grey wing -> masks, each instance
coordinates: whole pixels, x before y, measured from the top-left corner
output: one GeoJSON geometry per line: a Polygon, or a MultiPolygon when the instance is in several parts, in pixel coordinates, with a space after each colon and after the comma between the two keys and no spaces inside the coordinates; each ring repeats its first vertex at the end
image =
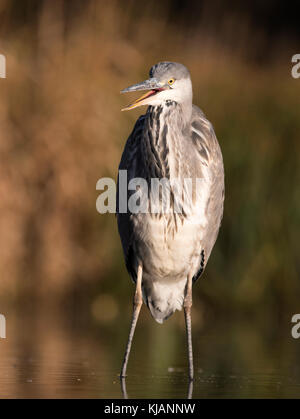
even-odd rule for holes
{"type": "Polygon", "coordinates": [[[192,131],[192,141],[200,162],[209,168],[211,181],[209,197],[206,206],[206,215],[208,220],[207,227],[204,233],[202,241],[200,245],[202,249],[199,264],[199,269],[193,279],[194,281],[199,278],[204,269],[210,255],[213,247],[217,238],[223,215],[224,197],[224,171],[223,160],[221,150],[211,123],[206,118],[202,111],[194,105],[193,108],[192,131]]]}
{"type": "MultiPolygon", "coordinates": [[[[131,277],[135,282],[136,278],[136,263],[133,248],[133,224],[131,214],[128,209],[123,213],[120,212],[119,203],[119,196],[120,170],[126,170],[127,174],[127,181],[126,188],[130,180],[136,177],[140,177],[140,171],[139,164],[141,161],[140,151],[141,137],[143,132],[144,126],[145,115],[142,115],[137,121],[134,128],[127,141],[122,155],[119,167],[118,178],[116,202],[116,208],[118,229],[121,240],[126,266],[131,277]]],[[[121,189],[120,193],[124,193],[125,191],[121,189]]]]}

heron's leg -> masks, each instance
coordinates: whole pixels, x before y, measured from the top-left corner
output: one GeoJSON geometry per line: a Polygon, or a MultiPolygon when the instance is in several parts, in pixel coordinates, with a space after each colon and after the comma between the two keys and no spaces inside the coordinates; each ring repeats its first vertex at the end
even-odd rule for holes
{"type": "Polygon", "coordinates": [[[192,340],[192,333],[191,318],[192,296],[192,276],[188,276],[187,284],[186,289],[186,293],[184,301],[184,305],[185,321],[186,325],[187,347],[188,351],[189,371],[189,379],[192,381],[194,377],[193,357],[192,340]]]}
{"type": "Polygon", "coordinates": [[[131,326],[127,344],[124,358],[121,371],[120,377],[123,378],[126,376],[126,371],[132,342],[134,334],[135,329],[139,315],[142,304],[142,292],[141,288],[142,280],[142,267],[141,263],[138,267],[137,279],[136,284],[136,288],[133,303],[133,312],[131,326]]]}

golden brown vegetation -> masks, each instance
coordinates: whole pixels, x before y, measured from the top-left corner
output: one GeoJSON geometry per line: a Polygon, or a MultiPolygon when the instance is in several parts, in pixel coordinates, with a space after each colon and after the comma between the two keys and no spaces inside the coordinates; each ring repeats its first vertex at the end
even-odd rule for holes
{"type": "MultiPolygon", "coordinates": [[[[276,303],[282,310],[295,303],[299,285],[298,237],[300,224],[299,167],[299,82],[290,77],[290,57],[283,43],[275,47],[267,64],[248,59],[258,44],[264,42],[263,34],[253,31],[246,20],[239,21],[233,17],[224,19],[219,37],[211,37],[204,16],[197,26],[178,26],[169,18],[170,2],[152,9],[153,1],[138,12],[132,2],[92,1],[66,19],[63,1],[43,1],[33,19],[11,27],[6,23],[7,35],[2,49],[7,59],[7,79],[1,80],[0,111],[1,146],[0,183],[1,198],[0,205],[0,293],[6,302],[35,297],[55,303],[71,294],[86,295],[97,319],[97,301],[99,291],[113,295],[119,305],[125,290],[129,297],[128,284],[114,218],[110,215],[99,215],[95,208],[97,180],[103,176],[116,176],[122,148],[140,110],[124,114],[119,109],[129,100],[119,95],[120,89],[145,78],[150,65],[161,60],[172,60],[184,63],[191,71],[194,89],[194,102],[202,108],[213,123],[224,154],[226,177],[226,200],[224,220],[221,233],[203,281],[197,285],[197,292],[222,310],[270,306],[276,303]]],[[[11,3],[2,0],[0,11],[11,3]]]]}

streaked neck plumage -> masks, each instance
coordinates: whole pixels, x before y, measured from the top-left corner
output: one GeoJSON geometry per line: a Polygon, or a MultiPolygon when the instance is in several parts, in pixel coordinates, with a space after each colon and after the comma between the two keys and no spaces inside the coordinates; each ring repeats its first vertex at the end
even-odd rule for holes
{"type": "Polygon", "coordinates": [[[180,156],[184,145],[182,141],[185,131],[190,129],[190,122],[192,111],[192,104],[190,104],[190,111],[188,112],[179,104],[174,101],[166,100],[163,104],[156,106],[149,106],[146,115],[144,130],[144,135],[142,138],[142,155],[145,160],[145,166],[146,170],[145,177],[150,181],[151,178],[176,178],[181,176],[181,161],[180,156]],[[185,119],[189,114],[189,120],[185,119]]]}

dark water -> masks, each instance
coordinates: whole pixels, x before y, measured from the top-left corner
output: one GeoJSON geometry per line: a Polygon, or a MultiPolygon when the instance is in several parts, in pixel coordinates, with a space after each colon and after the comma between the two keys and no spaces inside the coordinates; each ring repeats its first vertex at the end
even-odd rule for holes
{"type": "Polygon", "coordinates": [[[177,314],[163,325],[156,324],[145,310],[142,314],[140,323],[137,328],[136,335],[128,368],[128,376],[122,393],[118,375],[126,341],[129,324],[129,315],[101,324],[92,324],[89,318],[84,320],[74,317],[44,314],[18,315],[12,310],[7,313],[7,339],[0,339],[0,398],[26,398],[122,398],[125,391],[130,398],[186,398],[189,392],[195,398],[281,398],[300,397],[300,341],[294,340],[290,335],[290,325],[286,324],[286,329],[267,334],[258,324],[247,321],[228,320],[203,326],[195,318],[193,335],[196,377],[192,388],[188,387],[184,327],[182,312],[177,314]]]}

